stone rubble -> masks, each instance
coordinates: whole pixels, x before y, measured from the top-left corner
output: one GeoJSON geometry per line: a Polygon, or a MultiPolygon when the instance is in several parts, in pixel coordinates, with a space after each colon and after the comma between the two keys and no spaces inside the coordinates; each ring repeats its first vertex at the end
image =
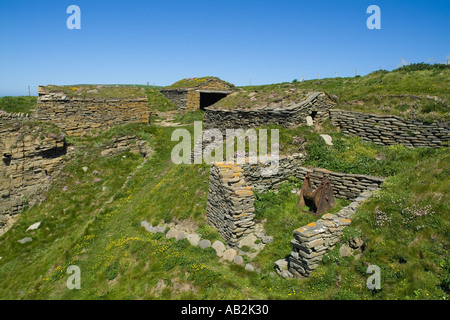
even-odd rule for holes
{"type": "MultiPolygon", "coordinates": [[[[221,261],[226,261],[231,262],[235,264],[243,266],[244,264],[244,260],[241,253],[246,254],[241,252],[234,248],[227,247],[222,241],[216,240],[211,245],[211,241],[207,239],[201,239],[200,235],[196,233],[186,233],[173,227],[167,231],[164,238],[171,239],[175,239],[175,241],[179,241],[185,238],[192,246],[199,246],[201,249],[212,248],[216,251],[216,254],[221,261]]],[[[153,227],[150,223],[144,220],[140,225],[148,232],[155,233],[159,232],[164,233],[167,228],[166,226],[157,226],[153,227]]],[[[252,265],[247,264],[252,267],[254,272],[255,270],[252,265]]],[[[256,240],[259,239],[255,237],[252,239],[256,240]]],[[[262,228],[259,225],[258,228],[262,228]]]]}

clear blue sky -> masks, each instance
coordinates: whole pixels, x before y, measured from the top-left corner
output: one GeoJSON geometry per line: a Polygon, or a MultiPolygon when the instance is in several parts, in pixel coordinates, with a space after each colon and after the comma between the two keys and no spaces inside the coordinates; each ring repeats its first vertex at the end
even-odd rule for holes
{"type": "Polygon", "coordinates": [[[444,62],[450,58],[450,1],[388,0],[328,0],[324,1],[280,0],[165,0],[158,1],[144,0],[60,0],[48,1],[0,0],[0,95],[26,95],[29,84],[33,95],[37,94],[37,85],[90,83],[101,84],[146,84],[167,85],[186,77],[216,76],[238,85],[257,84],[274,83],[304,78],[333,77],[336,71],[339,76],[354,76],[357,69],[363,75],[380,68],[393,69],[406,62],[444,62]],[[366,27],[367,7],[373,3],[381,8],[381,30],[370,30],[366,27]],[[67,7],[73,4],[81,7],[81,30],[70,30],[66,27],[67,7]]]}

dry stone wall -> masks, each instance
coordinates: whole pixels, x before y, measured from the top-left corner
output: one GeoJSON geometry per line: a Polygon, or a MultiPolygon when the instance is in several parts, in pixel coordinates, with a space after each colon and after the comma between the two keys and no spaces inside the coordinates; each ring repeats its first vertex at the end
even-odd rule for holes
{"type": "Polygon", "coordinates": [[[450,143],[450,135],[449,124],[445,122],[438,122],[426,123],[419,121],[408,121],[396,116],[387,116],[347,111],[343,110],[334,109],[329,111],[332,124],[340,128],[343,133],[349,135],[356,135],[361,137],[366,141],[373,142],[380,145],[388,145],[401,144],[410,147],[440,147],[450,143]]]}
{"type": "Polygon", "coordinates": [[[335,197],[349,200],[353,200],[366,190],[376,190],[380,188],[386,177],[370,176],[371,175],[353,174],[335,172],[320,168],[302,168],[303,173],[297,177],[303,180],[306,173],[309,173],[313,187],[314,188],[319,186],[324,175],[328,175],[332,185],[335,197]]]}
{"type": "Polygon", "coordinates": [[[211,166],[209,190],[207,206],[207,215],[208,223],[216,228],[221,235],[230,246],[236,247],[241,238],[253,232],[254,228],[254,194],[250,187],[246,185],[242,170],[238,165],[221,163],[216,163],[211,166]]]}
{"type": "Polygon", "coordinates": [[[0,229],[7,221],[9,216],[17,214],[30,199],[40,190],[49,184],[52,176],[62,167],[64,161],[62,156],[66,153],[65,136],[48,133],[43,133],[39,126],[28,121],[26,117],[0,117],[0,149],[2,160],[0,163],[0,229]]]}
{"type": "Polygon", "coordinates": [[[187,110],[188,100],[188,91],[184,89],[172,89],[168,90],[162,89],[160,92],[174,104],[178,109],[182,111],[186,111],[187,110]]]}
{"type": "Polygon", "coordinates": [[[196,91],[189,91],[187,97],[187,110],[190,111],[195,110],[200,108],[200,92],[196,91]]]}
{"type": "Polygon", "coordinates": [[[299,153],[286,157],[279,157],[278,168],[272,175],[262,175],[262,169],[269,166],[263,166],[261,163],[257,164],[247,164],[242,165],[243,172],[247,185],[257,192],[263,192],[267,190],[274,190],[278,189],[281,183],[289,179],[289,177],[304,177],[305,173],[305,168],[302,167],[306,154],[299,153]]]}
{"type": "Polygon", "coordinates": [[[78,97],[68,97],[61,93],[51,93],[39,97],[34,116],[36,120],[52,122],[60,127],[69,135],[77,136],[96,128],[109,128],[113,126],[126,123],[141,122],[148,123],[149,119],[148,102],[147,98],[119,99],[86,98],[78,97]]]}
{"type": "Polygon", "coordinates": [[[324,175],[328,175],[332,185],[335,197],[345,199],[352,200],[359,196],[358,195],[367,190],[375,190],[379,188],[386,178],[382,177],[372,176],[366,175],[335,172],[320,168],[308,168],[302,166],[305,158],[305,154],[296,154],[286,157],[281,157],[279,161],[279,168],[276,174],[269,176],[261,176],[261,166],[246,164],[242,166],[243,172],[247,185],[256,191],[261,192],[268,190],[274,190],[278,189],[281,183],[290,177],[294,177],[300,180],[304,179],[307,173],[309,173],[313,187],[315,188],[319,186],[324,175]]]}
{"type": "Polygon", "coordinates": [[[304,101],[299,102],[286,106],[277,105],[261,109],[247,110],[243,109],[223,110],[218,110],[211,107],[205,109],[204,122],[204,127],[207,129],[213,128],[224,129],[254,128],[269,125],[279,125],[287,127],[300,125],[301,124],[306,124],[306,117],[313,115],[315,119],[323,119],[328,117],[328,110],[334,105],[325,93],[319,92],[315,92],[310,94],[304,101]]]}
{"type": "Polygon", "coordinates": [[[287,262],[287,270],[282,270],[278,267],[282,264],[276,262],[277,272],[284,277],[308,277],[315,268],[317,268],[324,255],[338,243],[342,237],[343,229],[351,223],[351,218],[359,205],[370,197],[371,193],[369,190],[362,193],[349,205],[340,210],[336,215],[332,214],[325,214],[318,220],[303,227],[296,229],[293,233],[294,239],[291,240],[292,250],[287,262]]]}
{"type": "Polygon", "coordinates": [[[329,176],[333,189],[335,197],[354,201],[363,193],[369,190],[378,190],[386,178],[366,175],[340,173],[318,168],[312,169],[301,166],[304,160],[304,154],[296,154],[291,156],[280,158],[278,172],[270,176],[261,176],[263,166],[259,164],[253,165],[248,163],[240,166],[236,164],[216,163],[211,166],[210,180],[207,207],[207,218],[209,223],[215,227],[230,246],[236,246],[241,239],[254,231],[254,195],[253,190],[260,192],[267,190],[277,190],[282,182],[292,177],[303,180],[306,174],[309,173],[314,189],[318,186],[325,174],[329,176]]]}

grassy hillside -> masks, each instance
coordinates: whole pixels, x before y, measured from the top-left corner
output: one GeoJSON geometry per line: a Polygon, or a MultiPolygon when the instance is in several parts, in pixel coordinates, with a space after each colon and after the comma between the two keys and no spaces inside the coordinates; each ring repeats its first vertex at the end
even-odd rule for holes
{"type": "MultiPolygon", "coordinates": [[[[139,223],[144,219],[153,223],[189,220],[206,239],[219,239],[217,232],[206,224],[205,210],[209,168],[205,165],[174,165],[170,163],[170,152],[174,142],[170,141],[171,129],[136,125],[129,125],[116,128],[98,137],[72,141],[78,151],[42,203],[22,213],[20,221],[0,239],[0,297],[8,299],[160,299],[237,299],[260,298],[302,299],[441,298],[448,294],[449,199],[448,154],[447,150],[409,149],[401,147],[380,148],[382,152],[396,151],[398,168],[405,168],[388,181],[383,189],[359,210],[347,236],[360,235],[366,240],[367,249],[358,261],[352,257],[339,259],[336,252],[330,252],[322,266],[307,280],[286,280],[272,274],[274,260],[285,257],[290,251],[289,242],[293,229],[317,218],[295,210],[296,196],[289,192],[302,182],[293,180],[286,183],[279,194],[269,193],[257,195],[257,219],[267,219],[265,230],[275,238],[253,261],[261,270],[261,274],[247,272],[240,266],[220,263],[212,250],[204,250],[190,246],[186,240],[178,242],[146,233],[139,223]],[[125,178],[143,161],[140,156],[126,153],[109,158],[99,157],[99,145],[115,136],[134,132],[150,142],[154,150],[152,157],[122,189],[125,178]],[[367,263],[380,265],[387,278],[383,278],[383,289],[375,294],[363,287],[366,277],[364,267],[367,263]],[[83,271],[82,280],[83,290],[69,290],[65,287],[66,269],[71,264],[78,265],[83,271]],[[402,213],[408,207],[407,216],[421,209],[434,214],[412,218],[403,224],[402,213]],[[391,225],[377,225],[377,213],[382,211],[391,218],[391,225]],[[32,224],[39,221],[43,222],[39,230],[30,232],[24,231],[32,224]],[[21,245],[16,241],[30,235],[34,239],[30,244],[21,245]]],[[[322,144],[322,141],[310,141],[311,145],[322,144]]],[[[357,148],[367,144],[359,140],[357,148]]],[[[375,146],[367,145],[369,150],[375,146]]]]}
{"type": "Polygon", "coordinates": [[[37,97],[30,97],[24,96],[14,97],[7,96],[3,97],[0,97],[0,110],[10,113],[29,113],[33,111],[36,106],[37,102],[37,97]]]}
{"type": "MultiPolygon", "coordinates": [[[[441,65],[440,67],[419,64],[423,67],[410,66],[391,71],[376,71],[364,77],[332,78],[299,82],[276,84],[260,86],[251,86],[241,87],[240,97],[230,97],[236,105],[244,106],[258,103],[254,97],[250,97],[252,92],[256,92],[263,97],[275,95],[293,90],[291,94],[295,94],[295,90],[306,91],[323,91],[329,94],[337,103],[336,108],[380,114],[388,114],[397,115],[409,119],[439,120],[449,121],[450,108],[449,104],[450,98],[450,66],[441,65]]],[[[218,103],[227,107],[227,98],[218,103]]]]}
{"type": "MultiPolygon", "coordinates": [[[[448,148],[434,149],[411,149],[400,146],[385,147],[364,142],[360,138],[344,136],[327,122],[317,131],[307,126],[291,129],[280,128],[280,150],[285,154],[302,151],[307,153],[306,165],[323,167],[337,171],[378,175],[389,177],[381,189],[359,208],[350,227],[345,229],[343,242],[350,243],[356,238],[364,239],[365,249],[362,253],[339,258],[340,245],[328,253],[309,279],[284,279],[273,273],[273,262],[290,254],[289,242],[295,229],[318,218],[295,208],[297,197],[291,190],[301,187],[301,181],[292,178],[285,182],[278,193],[268,192],[256,195],[256,220],[265,222],[266,233],[275,237],[253,261],[260,273],[246,271],[242,266],[220,262],[213,250],[191,246],[187,240],[176,241],[166,239],[162,234],[152,235],[139,225],[143,219],[155,224],[172,221],[187,223],[205,238],[212,240],[220,239],[217,231],[206,223],[206,208],[209,174],[209,165],[174,165],[170,159],[171,150],[177,142],[170,141],[174,128],[131,124],[116,127],[95,137],[72,138],[68,140],[76,151],[41,203],[22,212],[18,222],[0,240],[0,298],[5,299],[349,299],[448,299],[450,292],[450,176],[450,155],[448,148]],[[151,145],[153,152],[146,162],[140,155],[126,152],[109,158],[100,157],[101,146],[115,137],[133,133],[151,145]],[[381,290],[369,291],[366,286],[368,265],[378,265],[381,269],[381,290]],[[81,290],[68,290],[66,269],[71,264],[81,268],[81,290]],[[320,137],[321,132],[333,136],[333,146],[327,146],[320,137]],[[25,231],[29,226],[40,221],[41,225],[37,231],[25,231]],[[34,240],[23,245],[16,241],[28,236],[34,240]]],[[[322,80],[339,99],[362,99],[371,86],[361,84],[372,78],[373,74],[366,77],[322,80]],[[349,81],[341,87],[333,81],[349,81]],[[359,94],[354,91],[360,85],[359,94]]],[[[187,131],[194,132],[190,120],[199,118],[201,114],[187,114],[183,118],[187,131]]],[[[409,86],[402,94],[427,95],[409,86]]],[[[406,78],[417,72],[419,79],[421,71],[406,71],[406,78]]],[[[392,86],[378,94],[394,91],[392,86]]],[[[339,206],[349,203],[339,200],[339,206]]],[[[313,85],[311,81],[299,85],[313,85]]]]}

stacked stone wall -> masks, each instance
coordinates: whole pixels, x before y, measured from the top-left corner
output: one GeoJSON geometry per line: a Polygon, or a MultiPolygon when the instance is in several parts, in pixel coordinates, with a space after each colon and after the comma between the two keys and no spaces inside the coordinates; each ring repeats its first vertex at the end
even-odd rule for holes
{"type": "Polygon", "coordinates": [[[386,178],[365,175],[340,173],[318,168],[312,169],[301,166],[304,160],[304,154],[296,154],[288,157],[280,157],[278,172],[270,176],[261,176],[263,165],[259,164],[248,164],[240,165],[234,164],[216,163],[211,166],[210,181],[207,208],[207,218],[209,223],[215,227],[223,237],[231,246],[235,246],[242,237],[252,232],[254,224],[254,196],[253,191],[262,192],[268,190],[277,190],[282,182],[287,181],[291,176],[303,180],[306,174],[309,172],[314,189],[318,186],[325,174],[329,176],[335,197],[355,201],[359,195],[369,190],[377,190],[386,178]]]}
{"type": "Polygon", "coordinates": [[[183,111],[187,111],[188,99],[188,91],[184,89],[180,89],[174,90],[176,89],[164,90],[159,91],[176,106],[179,110],[183,111]]]}
{"type": "Polygon", "coordinates": [[[200,108],[200,92],[196,91],[189,91],[187,97],[187,110],[190,111],[196,110],[200,108]]]}
{"type": "Polygon", "coordinates": [[[61,94],[48,94],[39,97],[36,109],[33,118],[37,120],[52,122],[65,131],[68,135],[79,136],[96,128],[106,129],[116,125],[139,122],[148,123],[149,119],[148,102],[147,98],[119,99],[84,98],[78,97],[68,97],[61,94]]]}
{"type": "Polygon", "coordinates": [[[379,188],[386,178],[367,175],[335,172],[320,168],[308,168],[302,166],[305,158],[305,154],[296,154],[286,157],[281,157],[279,161],[279,167],[277,173],[269,176],[261,176],[261,166],[248,164],[242,165],[243,173],[246,182],[254,191],[263,192],[267,190],[274,190],[278,189],[281,183],[289,179],[289,177],[294,177],[300,180],[304,179],[307,173],[309,173],[313,187],[315,188],[319,186],[324,175],[328,175],[334,192],[335,197],[344,199],[353,200],[361,193],[367,190],[375,190],[379,188]]]}
{"type": "Polygon", "coordinates": [[[349,205],[340,210],[336,215],[332,214],[325,214],[318,220],[303,227],[297,229],[293,231],[294,239],[291,240],[292,251],[288,259],[288,273],[287,277],[308,277],[314,269],[318,267],[320,262],[325,254],[335,246],[341,239],[345,227],[351,224],[351,218],[359,205],[370,197],[371,193],[369,190],[362,193],[349,205]]]}
{"type": "Polygon", "coordinates": [[[406,120],[396,116],[387,116],[334,109],[329,111],[332,124],[340,128],[343,133],[347,135],[356,135],[361,137],[366,141],[375,143],[381,145],[388,145],[401,144],[410,147],[439,147],[447,145],[450,141],[450,130],[449,123],[436,121],[427,123],[417,120],[412,121],[406,120]]]}
{"type": "Polygon", "coordinates": [[[253,231],[254,227],[254,194],[250,187],[246,185],[241,168],[236,165],[227,165],[223,163],[216,163],[211,166],[209,190],[207,206],[207,215],[208,223],[216,228],[220,234],[229,245],[233,247],[237,246],[240,239],[253,231]]]}
{"type": "Polygon", "coordinates": [[[314,114],[314,119],[319,119],[323,120],[329,116],[328,110],[335,104],[323,92],[313,92],[305,100],[286,106],[276,105],[260,109],[248,110],[244,109],[222,110],[215,109],[211,107],[205,109],[204,122],[204,127],[207,129],[213,128],[224,129],[255,128],[268,125],[278,125],[286,127],[299,126],[297,125],[306,124],[306,117],[314,114]]]}

